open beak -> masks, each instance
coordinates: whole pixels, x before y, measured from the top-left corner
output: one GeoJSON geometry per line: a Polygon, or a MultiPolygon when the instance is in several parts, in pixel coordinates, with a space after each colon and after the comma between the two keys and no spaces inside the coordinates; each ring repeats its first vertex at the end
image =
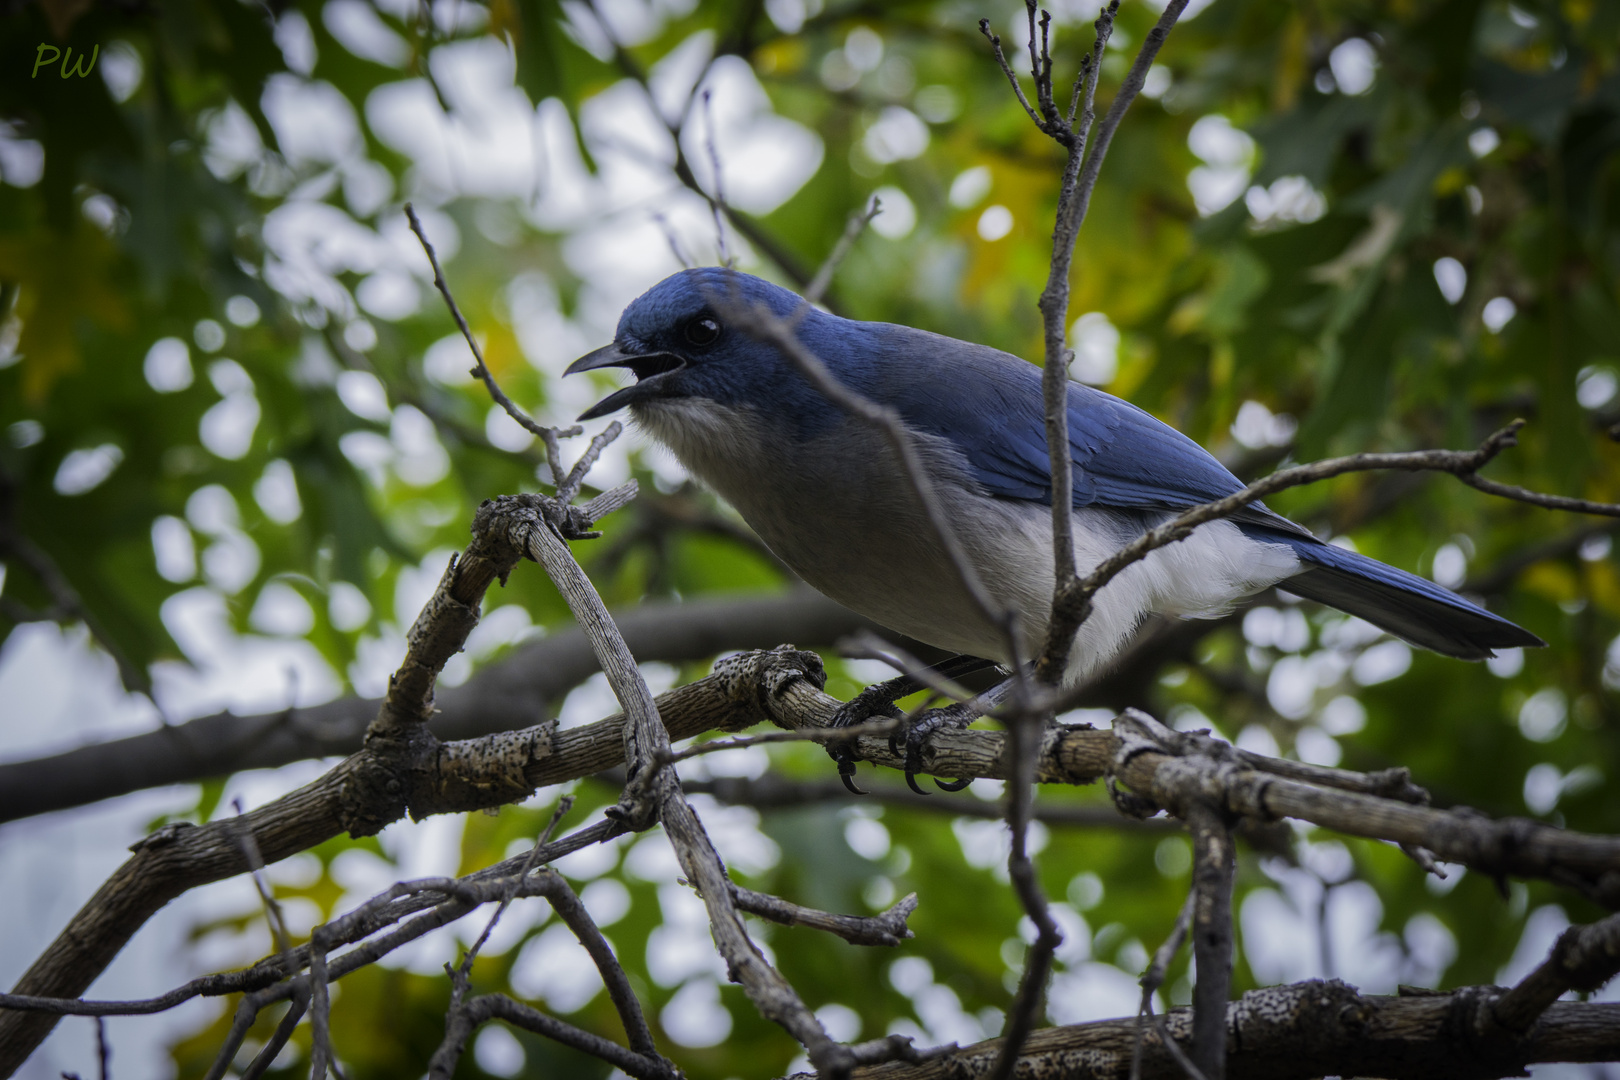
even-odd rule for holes
{"type": "Polygon", "coordinates": [[[663,378],[685,367],[685,360],[668,352],[634,353],[625,351],[617,341],[591,352],[575,361],[565,370],[564,375],[611,367],[626,367],[637,376],[637,382],[612,393],[581,414],[578,419],[589,420],[610,414],[637,400],[655,395],[663,378]]]}

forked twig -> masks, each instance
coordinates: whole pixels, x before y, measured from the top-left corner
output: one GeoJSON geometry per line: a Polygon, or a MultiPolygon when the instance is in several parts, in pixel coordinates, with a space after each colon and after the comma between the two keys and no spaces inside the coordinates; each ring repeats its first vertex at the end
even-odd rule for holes
{"type": "Polygon", "coordinates": [[[556,448],[558,438],[580,435],[584,429],[577,426],[561,430],[540,425],[514,403],[501,388],[487,364],[481,350],[449,288],[434,249],[412,205],[406,202],[404,209],[411,229],[418,238],[430,262],[434,275],[434,284],[444,299],[457,326],[476,360],[471,374],[482,381],[493,400],[520,426],[543,441],[548,450],[548,462],[555,483],[561,488],[565,480],[556,448]]]}

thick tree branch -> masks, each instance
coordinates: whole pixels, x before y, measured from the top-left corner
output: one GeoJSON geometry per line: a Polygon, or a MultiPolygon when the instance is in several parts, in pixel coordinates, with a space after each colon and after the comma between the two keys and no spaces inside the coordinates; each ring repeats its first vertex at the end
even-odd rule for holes
{"type": "MultiPolygon", "coordinates": [[[[248,768],[268,768],[314,757],[347,755],[359,750],[366,726],[378,710],[378,700],[349,697],[318,705],[248,716],[220,713],[154,731],[78,748],[43,758],[0,764],[0,823],[156,786],[197,781],[248,768]]],[[[628,645],[640,661],[698,661],[729,650],[769,648],[786,639],[826,648],[848,634],[874,625],[816,593],[804,588],[781,596],[651,603],[614,615],[628,645]]],[[[443,739],[466,739],[530,726],[549,714],[566,693],[601,668],[586,638],[575,625],[515,649],[510,656],[483,669],[462,686],[438,689],[431,729],[443,739]]]]}
{"type": "MultiPolygon", "coordinates": [[[[1312,981],[1248,992],[1227,1007],[1225,1022],[1229,1074],[1249,1080],[1314,1080],[1325,1075],[1372,1076],[1395,1080],[1477,1080],[1524,1075],[1524,1066],[1540,1061],[1603,1062],[1620,1058],[1620,1004],[1554,1003],[1530,1032],[1517,1040],[1475,1024],[1500,990],[1493,988],[1469,988],[1448,994],[1401,997],[1365,996],[1340,981],[1312,981]]],[[[1019,1075],[1067,1080],[1129,1080],[1137,1021],[1128,1018],[1042,1029],[1031,1034],[1019,1061],[1019,1075]]],[[[915,1066],[898,1062],[857,1070],[855,1080],[976,1080],[988,1077],[1001,1048],[999,1038],[970,1046],[915,1066]]],[[[1151,1030],[1143,1044],[1141,1080],[1186,1080],[1186,1074],[1151,1030]]],[[[1177,1009],[1165,1017],[1170,1036],[1185,1044],[1192,1030],[1191,1009],[1177,1009]]]]}
{"type": "MultiPolygon", "coordinates": [[[[1036,763],[1036,778],[1043,783],[1091,783],[1114,771],[1124,783],[1170,808],[1213,791],[1227,811],[1269,820],[1291,815],[1345,833],[1420,845],[1489,875],[1539,876],[1579,884],[1598,901],[1620,907],[1620,839],[1575,833],[1521,820],[1494,821],[1467,809],[1441,810],[1353,790],[1328,788],[1256,768],[1247,757],[1223,766],[1202,751],[1202,738],[1170,732],[1139,715],[1122,717],[1116,732],[1064,726],[1045,734],[1036,763]]],[[[110,879],[16,988],[20,996],[75,998],[147,918],[169,900],[190,888],[247,870],[247,864],[227,822],[200,827],[172,826],[139,845],[134,857],[110,879]]],[[[827,726],[841,703],[819,692],[823,672],[815,655],[786,649],[736,656],[718,664],[716,674],[660,697],[659,712],[674,739],[709,729],[746,727],[763,717],[787,727],[827,726]]],[[[267,864],[328,839],[344,829],[341,793],[346,777],[364,765],[364,753],[315,783],[248,815],[267,864]]],[[[523,770],[528,783],[539,785],[596,773],[622,762],[622,718],[557,734],[550,755],[523,770]]],[[[1005,778],[1005,733],[971,730],[936,735],[923,768],[938,775],[1005,778]]],[[[45,1034],[50,1019],[0,1012],[0,1068],[13,1068],[45,1034]]],[[[858,751],[868,760],[901,772],[905,762],[880,735],[858,739],[858,751]]],[[[270,983],[282,977],[280,958],[271,957],[258,966],[270,983]]],[[[162,1000],[104,1012],[153,1011],[166,1006],[162,1000]]],[[[1342,788],[1378,787],[1373,781],[1348,780],[1342,788]]],[[[249,988],[220,983],[218,993],[249,988]]],[[[9,997],[0,1006],[29,1007],[9,997]]]]}

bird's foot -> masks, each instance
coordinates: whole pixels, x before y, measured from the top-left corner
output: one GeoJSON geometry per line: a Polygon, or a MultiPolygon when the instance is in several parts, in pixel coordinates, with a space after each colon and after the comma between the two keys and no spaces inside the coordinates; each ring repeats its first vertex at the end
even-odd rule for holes
{"type": "MultiPolygon", "coordinates": [[[[904,732],[897,732],[891,735],[889,741],[891,752],[901,754],[902,734],[904,743],[904,772],[907,785],[918,794],[929,794],[917,784],[916,776],[923,766],[923,750],[928,739],[939,730],[960,730],[973,722],[980,714],[968,703],[957,703],[946,707],[926,710],[918,715],[904,732]]],[[[971,779],[944,781],[934,778],[935,785],[945,792],[960,792],[971,783],[971,779]]]]}
{"type": "MultiPolygon", "coordinates": [[[[903,713],[895,706],[894,700],[916,691],[916,684],[906,676],[870,685],[840,707],[830,721],[830,727],[843,728],[857,725],[879,716],[903,719],[903,713]]],[[[840,778],[846,788],[853,794],[868,794],[854,783],[857,759],[853,739],[827,741],[826,749],[838,768],[840,778]]]]}
{"type": "MultiPolygon", "coordinates": [[[[926,687],[924,678],[903,674],[887,680],[870,685],[839,708],[829,724],[833,727],[849,727],[876,717],[889,717],[904,721],[904,716],[894,702],[926,687]]],[[[934,731],[944,726],[963,727],[979,714],[966,705],[925,711],[911,726],[907,738],[907,782],[913,790],[924,794],[915,781],[915,771],[920,768],[922,742],[934,731]]],[[[855,794],[867,794],[853,782],[857,759],[853,739],[829,740],[825,748],[838,766],[840,777],[846,788],[855,794]]],[[[993,661],[960,654],[932,665],[927,671],[946,679],[955,679],[995,666],[993,661]]],[[[935,781],[946,791],[960,791],[970,781],[958,781],[948,784],[935,781]]],[[[891,736],[891,749],[898,755],[898,735],[891,736]]]]}

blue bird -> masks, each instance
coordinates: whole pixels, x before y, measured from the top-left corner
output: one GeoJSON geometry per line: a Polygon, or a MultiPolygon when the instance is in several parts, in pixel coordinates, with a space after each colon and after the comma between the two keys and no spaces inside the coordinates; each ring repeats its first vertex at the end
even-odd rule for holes
{"type": "MultiPolygon", "coordinates": [[[[718,267],[677,272],[627,307],[611,344],[577,360],[567,374],[615,366],[631,369],[638,381],[607,396],[580,417],[594,419],[628,406],[640,428],[672,451],[688,470],[729,502],[777,556],[817,590],[885,627],[955,653],[1008,663],[1001,632],[980,613],[959,580],[899,463],[882,437],[821,394],[777,348],[727,323],[742,305],[761,305],[795,324],[798,337],[842,383],[900,415],[984,587],[995,601],[1018,613],[1022,655],[1037,655],[1052,595],[1049,465],[1039,368],[1005,352],[904,326],[847,320],[812,308],[798,295],[754,277],[718,267]]],[[[1235,601],[1273,584],[1355,615],[1413,644],[1464,660],[1488,659],[1495,648],[1543,645],[1538,637],[1425,579],[1325,542],[1256,502],[1227,520],[1212,522],[1128,568],[1100,591],[1071,651],[1065,683],[1085,681],[1114,659],[1150,613],[1205,618],[1227,611],[1235,601]]],[[[1244,484],[1195,442],[1126,401],[1082,384],[1069,384],[1068,409],[1076,558],[1081,574],[1144,531],[1193,506],[1238,492],[1244,484]]]]}

